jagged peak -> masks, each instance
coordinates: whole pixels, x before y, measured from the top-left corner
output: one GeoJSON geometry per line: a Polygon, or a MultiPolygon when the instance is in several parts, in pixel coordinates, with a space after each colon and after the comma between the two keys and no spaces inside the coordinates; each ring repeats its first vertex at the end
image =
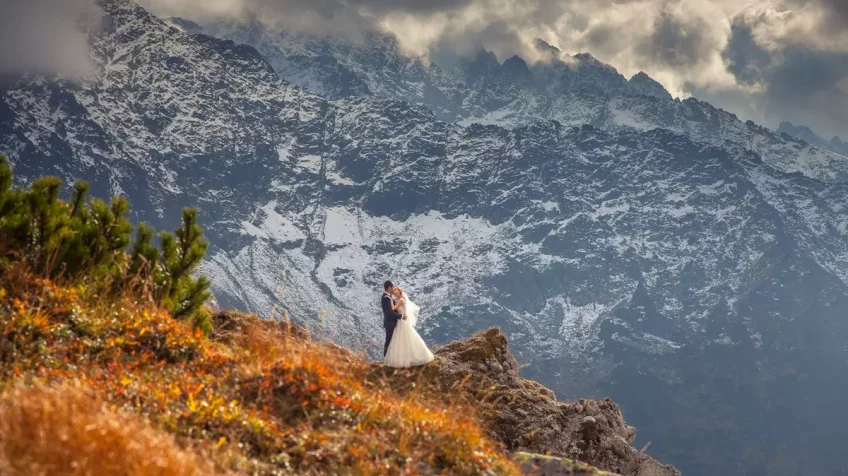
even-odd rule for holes
{"type": "Polygon", "coordinates": [[[525,60],[518,55],[514,55],[506,60],[503,64],[503,68],[508,72],[517,74],[520,76],[530,76],[531,72],[525,60]]]}
{"type": "Polygon", "coordinates": [[[799,140],[811,145],[837,153],[844,156],[848,156],[848,144],[842,141],[840,137],[835,136],[829,140],[825,139],[814,132],[810,127],[803,125],[797,125],[789,121],[783,121],[775,131],[779,136],[795,141],[799,140]]]}
{"type": "Polygon", "coordinates": [[[558,48],[539,38],[534,38],[533,45],[537,51],[543,54],[551,57],[558,58],[561,56],[561,50],[558,48]]]}
{"type": "Polygon", "coordinates": [[[384,49],[388,51],[395,51],[399,46],[399,41],[397,36],[393,33],[386,31],[368,31],[365,36],[367,43],[384,49]]]}
{"type": "Polygon", "coordinates": [[[670,93],[666,90],[662,84],[650,77],[647,73],[640,71],[627,82],[634,93],[658,97],[666,99],[671,99],[672,97],[670,93]]]}
{"type": "Polygon", "coordinates": [[[169,17],[163,21],[170,26],[174,27],[185,32],[194,34],[203,32],[203,27],[197,23],[180,17],[169,17]]]}
{"type": "Polygon", "coordinates": [[[492,50],[480,49],[473,58],[473,62],[486,63],[494,63],[500,65],[499,61],[496,54],[492,50]]]}
{"type": "Polygon", "coordinates": [[[641,71],[633,75],[630,79],[630,81],[643,81],[656,82],[656,81],[643,71],[641,71]]]}
{"type": "Polygon", "coordinates": [[[786,131],[793,131],[797,133],[801,132],[808,133],[812,133],[812,131],[809,127],[802,125],[796,125],[790,121],[784,121],[780,123],[777,132],[786,131]]]}
{"type": "Polygon", "coordinates": [[[584,63],[591,64],[609,66],[595,58],[592,54],[587,52],[582,52],[584,53],[579,53],[573,56],[576,59],[584,63]]]}
{"type": "Polygon", "coordinates": [[[524,59],[517,55],[513,55],[504,62],[502,66],[513,68],[527,68],[527,65],[524,59]]]}
{"type": "Polygon", "coordinates": [[[615,75],[620,76],[622,81],[627,81],[618,71],[615,67],[607,63],[600,61],[591,54],[586,52],[576,54],[572,57],[576,62],[578,67],[587,67],[595,69],[602,70],[615,75]]]}
{"type": "Polygon", "coordinates": [[[489,50],[483,49],[479,49],[476,54],[465,58],[461,58],[454,67],[457,72],[464,76],[467,81],[474,82],[482,78],[501,72],[503,68],[495,53],[489,50]]]}

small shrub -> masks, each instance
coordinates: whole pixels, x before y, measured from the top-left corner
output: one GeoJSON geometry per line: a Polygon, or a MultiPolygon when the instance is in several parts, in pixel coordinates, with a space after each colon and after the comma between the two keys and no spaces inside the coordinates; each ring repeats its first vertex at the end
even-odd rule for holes
{"type": "Polygon", "coordinates": [[[0,155],[0,244],[0,265],[16,259],[25,261],[32,270],[47,278],[75,282],[83,282],[101,292],[115,293],[128,291],[138,294],[146,293],[157,303],[169,311],[175,319],[188,320],[204,330],[210,330],[208,313],[202,307],[210,297],[208,280],[202,277],[194,278],[193,273],[202,260],[208,246],[197,223],[197,209],[183,210],[182,226],[173,233],[163,232],[159,234],[160,249],[153,244],[154,229],[144,223],[140,224],[128,253],[134,226],[127,220],[129,205],[125,198],[115,197],[108,205],[100,199],[87,200],[90,186],[82,180],[75,183],[70,201],[66,202],[59,198],[62,181],[55,177],[43,177],[35,181],[29,189],[12,189],[13,174],[5,156],[0,155]]]}
{"type": "MultiPolygon", "coordinates": [[[[191,274],[200,263],[209,244],[202,237],[202,230],[197,224],[197,210],[187,208],[183,213],[182,226],[176,230],[174,234],[163,232],[159,236],[162,248],[160,274],[155,280],[159,286],[158,293],[161,301],[174,316],[179,319],[195,316],[210,296],[208,289],[210,284],[204,276],[193,280],[191,274]]],[[[208,322],[208,316],[204,319],[208,322]]]]}

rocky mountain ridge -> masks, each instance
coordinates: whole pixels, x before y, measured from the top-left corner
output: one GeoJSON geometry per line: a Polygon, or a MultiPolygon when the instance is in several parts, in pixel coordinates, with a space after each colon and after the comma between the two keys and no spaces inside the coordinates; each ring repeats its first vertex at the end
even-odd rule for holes
{"type": "Polygon", "coordinates": [[[776,132],[779,134],[786,134],[793,138],[804,141],[816,147],[833,151],[842,155],[848,155],[848,143],[844,142],[838,137],[833,137],[829,142],[816,134],[808,126],[795,125],[791,122],[786,121],[781,123],[776,132]]]}
{"type": "Polygon", "coordinates": [[[541,59],[530,65],[517,55],[502,62],[492,53],[483,49],[476,55],[458,60],[444,68],[426,59],[404,55],[396,37],[386,33],[370,33],[361,44],[339,38],[269,30],[256,21],[249,23],[233,21],[191,27],[193,31],[202,31],[257,48],[283,79],[328,98],[374,97],[404,101],[425,106],[441,120],[467,125],[478,123],[513,128],[539,121],[554,120],[565,126],[592,125],[607,132],[644,131],[660,128],[688,135],[694,140],[723,148],[725,141],[743,146],[778,168],[829,181],[848,181],[848,158],[844,157],[845,150],[814,142],[803,143],[793,136],[783,136],[749,121],[743,122],[735,115],[693,98],[682,100],[673,98],[663,86],[641,71],[628,80],[612,67],[585,52],[572,56],[538,38],[534,45],[541,59]]]}
{"type": "MultiPolygon", "coordinates": [[[[274,317],[286,312],[318,334],[361,350],[379,349],[380,330],[376,307],[379,285],[388,276],[406,286],[424,309],[420,331],[433,344],[449,342],[497,324],[509,337],[518,361],[530,364],[523,372],[569,398],[610,394],[624,409],[657,456],[692,474],[809,471],[832,472],[841,450],[832,444],[842,414],[819,415],[822,408],[842,408],[829,400],[848,385],[844,343],[848,337],[842,311],[848,304],[847,185],[815,149],[737,121],[692,99],[669,106],[686,130],[536,122],[510,127],[440,121],[429,108],[377,97],[356,97],[330,101],[283,81],[268,61],[252,47],[175,29],[128,0],[103,1],[107,24],[91,41],[97,73],[85,83],[28,77],[0,90],[0,149],[8,151],[23,181],[48,173],[92,180],[94,195],[126,194],[140,218],[166,229],[181,206],[198,206],[212,246],[203,271],[214,279],[218,302],[274,317]]],[[[650,118],[670,102],[646,96],[591,96],[604,103],[651,104],[637,119],[650,118]]],[[[589,117],[571,102],[565,110],[589,117]]],[[[508,67],[524,70],[516,59],[508,67]]]]}

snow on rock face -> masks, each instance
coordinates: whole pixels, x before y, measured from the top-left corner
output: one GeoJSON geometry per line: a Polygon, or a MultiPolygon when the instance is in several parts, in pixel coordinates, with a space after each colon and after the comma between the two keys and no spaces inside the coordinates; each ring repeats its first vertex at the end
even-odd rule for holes
{"type": "MultiPolygon", "coordinates": [[[[411,216],[403,221],[371,216],[362,210],[337,206],[321,210],[321,216],[308,231],[323,247],[321,260],[315,260],[303,246],[280,253],[273,249],[289,235],[270,235],[252,225],[245,226],[246,231],[259,238],[237,253],[235,261],[217,255],[204,267],[204,271],[224,278],[218,289],[227,296],[236,296],[267,315],[275,301],[261,292],[253,298],[255,291],[283,287],[287,298],[280,301],[298,317],[311,316],[324,312],[329,316],[340,316],[338,322],[324,322],[327,331],[336,337],[354,334],[377,334],[382,321],[375,317],[382,281],[394,276],[425,308],[435,309],[452,298],[475,300],[476,281],[490,276],[500,268],[505,257],[494,250],[480,251],[481,244],[496,241],[502,230],[478,218],[462,217],[447,219],[437,212],[411,216]],[[316,298],[313,303],[301,307],[290,301],[299,293],[314,294],[307,290],[318,287],[333,298],[316,298]],[[236,275],[238,279],[225,279],[236,275]]],[[[435,319],[435,314],[431,312],[421,319],[435,319]]]]}
{"type": "MultiPolygon", "coordinates": [[[[706,332],[710,310],[725,303],[735,303],[758,278],[759,269],[777,249],[795,248],[843,280],[848,254],[841,233],[825,217],[843,217],[846,211],[828,200],[842,187],[801,180],[763,166],[751,155],[734,156],[727,151],[694,145],[682,136],[661,132],[610,136],[598,131],[532,127],[508,131],[494,127],[451,128],[413,113],[406,117],[406,128],[375,117],[394,118],[397,103],[360,101],[342,106],[335,120],[337,131],[329,135],[323,162],[348,178],[348,184],[317,180],[314,186],[301,185],[295,195],[322,197],[320,202],[302,202],[285,193],[270,204],[256,208],[259,219],[242,224],[243,233],[254,238],[237,255],[269,258],[269,269],[300,268],[298,289],[320,286],[339,315],[352,316],[337,323],[343,328],[354,322],[371,333],[378,325],[373,297],[384,279],[393,278],[406,285],[430,313],[423,315],[424,332],[440,338],[463,332],[464,323],[453,320],[456,311],[480,313],[525,335],[528,349],[541,342],[575,358],[598,345],[603,320],[615,319],[617,309],[628,306],[639,289],[648,294],[664,324],[640,334],[645,346],[664,353],[706,332]]],[[[277,286],[251,277],[261,265],[237,263],[224,274],[241,274],[240,287],[268,289],[277,286]]],[[[282,303],[294,313],[319,314],[325,304],[312,302],[305,310],[284,299],[282,303]]],[[[258,310],[266,313],[273,300],[247,301],[258,310]]],[[[332,329],[333,335],[356,333],[352,330],[332,329]]],[[[238,296],[249,290],[225,292],[238,296]]]]}
{"type": "MultiPolygon", "coordinates": [[[[675,437],[724,439],[722,431],[660,416],[646,403],[660,399],[675,415],[710,411],[718,422],[777,422],[754,451],[728,454],[714,461],[743,461],[746,454],[777,455],[782,447],[780,424],[795,425],[794,413],[771,414],[769,408],[792,408],[797,398],[827,408],[823,389],[848,383],[837,365],[845,360],[847,333],[843,310],[848,306],[848,186],[843,182],[842,159],[781,138],[695,100],[678,102],[645,95],[587,93],[588,81],[564,66],[550,65],[551,121],[527,124],[521,119],[548,107],[525,89],[499,86],[468,100],[468,109],[497,115],[514,111],[512,127],[439,121],[456,103],[437,110],[372,96],[329,101],[284,82],[254,49],[170,27],[128,1],[103,1],[110,25],[92,40],[92,54],[102,69],[84,85],[30,77],[0,91],[0,147],[9,152],[22,182],[45,173],[92,180],[95,195],[127,194],[137,217],[162,228],[174,228],[182,206],[197,206],[212,246],[202,271],[213,279],[217,301],[278,318],[284,311],[316,333],[373,353],[380,348],[379,286],[386,279],[398,280],[423,307],[421,333],[437,345],[497,324],[509,335],[519,362],[531,364],[524,372],[570,397],[580,391],[609,393],[628,410],[659,452],[687,472],[701,456],[676,445],[675,437]],[[768,386],[801,373],[810,379],[794,393],[768,386]],[[727,406],[729,400],[749,402],[748,406],[727,406]],[[773,401],[762,405],[763,388],[773,401]]],[[[587,56],[583,73],[619,89],[629,83],[587,56]]],[[[822,428],[808,429],[810,447],[798,446],[798,455],[813,454],[822,428]]],[[[711,474],[729,474],[737,468],[716,466],[711,474]]],[[[468,71],[484,84],[486,68],[468,71]]],[[[510,71],[527,80],[519,62],[510,71]]],[[[840,418],[812,419],[824,426],[840,418]]],[[[304,65],[319,60],[303,53],[304,65]]]]}

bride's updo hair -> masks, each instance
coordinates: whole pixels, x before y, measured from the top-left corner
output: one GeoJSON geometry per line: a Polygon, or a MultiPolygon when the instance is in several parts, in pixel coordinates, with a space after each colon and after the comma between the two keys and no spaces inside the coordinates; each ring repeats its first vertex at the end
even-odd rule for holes
{"type": "Polygon", "coordinates": [[[385,281],[384,286],[384,291],[387,291],[395,286],[394,285],[391,281],[385,281]]]}

